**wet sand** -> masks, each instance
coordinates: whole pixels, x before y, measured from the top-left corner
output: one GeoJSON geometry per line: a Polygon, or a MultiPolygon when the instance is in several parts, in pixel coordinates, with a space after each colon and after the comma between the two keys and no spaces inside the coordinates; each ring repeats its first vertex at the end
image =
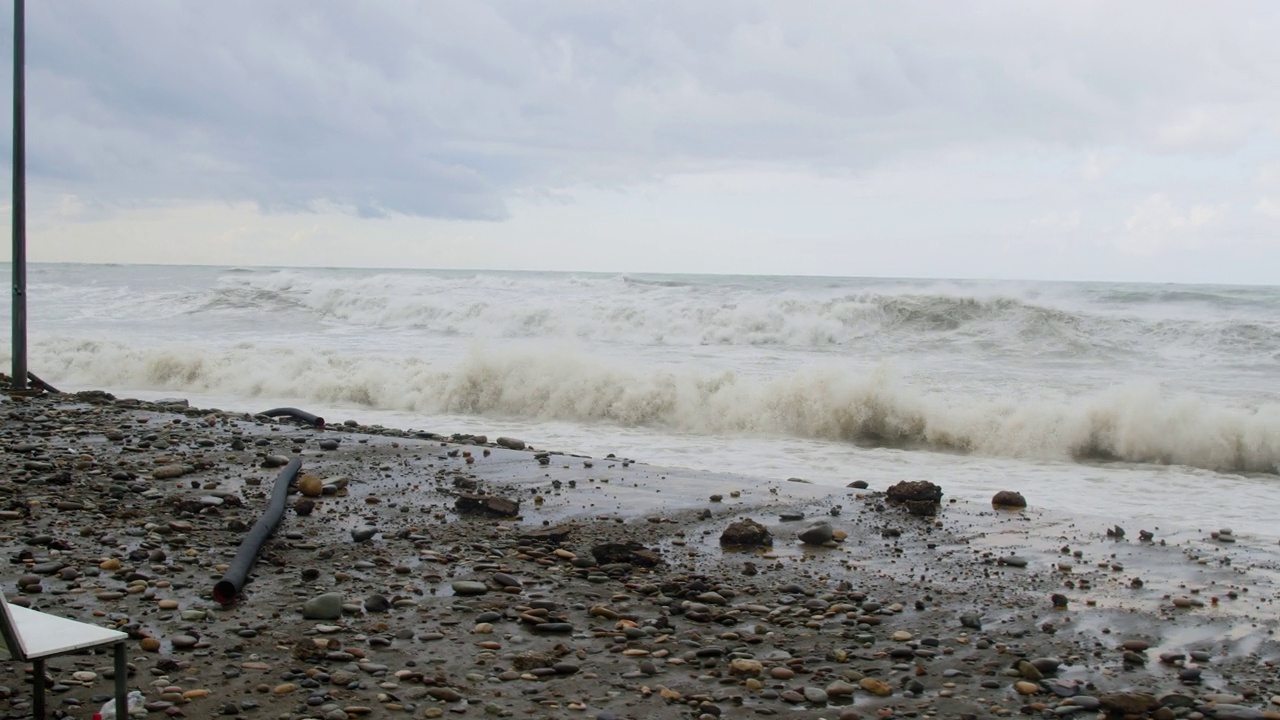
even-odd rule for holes
{"type": "MultiPolygon", "coordinates": [[[[807,718],[1038,716],[1280,718],[1279,549],[1271,539],[1220,533],[1207,506],[1204,529],[1175,533],[1128,525],[1121,507],[1111,519],[1125,534],[1035,507],[1013,512],[944,497],[935,515],[918,516],[887,500],[882,488],[832,488],[791,481],[653,467],[626,457],[586,458],[547,450],[499,448],[488,438],[450,437],[332,422],[324,430],[249,415],[85,394],[11,399],[0,405],[0,447],[6,482],[0,485],[0,546],[8,559],[2,585],[9,601],[129,632],[130,687],[144,690],[152,716],[253,718],[464,717],[712,718],[779,715],[807,718]],[[265,503],[282,461],[301,456],[311,498],[297,493],[237,603],[221,608],[210,592],[265,503]],[[772,533],[771,548],[723,548],[720,533],[747,517],[772,533]],[[519,501],[519,514],[507,517],[458,510],[459,494],[519,501]],[[821,520],[841,539],[806,545],[797,535],[821,520]]],[[[87,719],[110,693],[110,657],[81,654],[50,661],[51,707],[87,719]]],[[[23,668],[6,661],[0,708],[9,718],[30,714],[30,685],[23,668]]],[[[1013,479],[993,480],[991,490],[1022,490],[1013,479]]]]}

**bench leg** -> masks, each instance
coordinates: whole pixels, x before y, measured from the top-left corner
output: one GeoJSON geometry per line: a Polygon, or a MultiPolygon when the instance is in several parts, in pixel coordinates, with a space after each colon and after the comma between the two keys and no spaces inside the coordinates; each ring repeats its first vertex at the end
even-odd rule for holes
{"type": "Polygon", "coordinates": [[[119,642],[113,645],[116,716],[119,720],[128,719],[127,696],[127,679],[126,646],[124,642],[119,642]]]}
{"type": "Polygon", "coordinates": [[[33,720],[45,720],[45,664],[43,659],[36,659],[32,661],[33,663],[33,720]]]}

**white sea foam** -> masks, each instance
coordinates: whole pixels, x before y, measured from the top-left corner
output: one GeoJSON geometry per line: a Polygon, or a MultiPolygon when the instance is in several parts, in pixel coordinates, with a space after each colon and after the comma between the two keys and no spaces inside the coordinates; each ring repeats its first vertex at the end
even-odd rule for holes
{"type": "Polygon", "coordinates": [[[456,364],[411,357],[358,355],[319,349],[242,345],[217,349],[194,346],[145,347],[110,341],[60,340],[36,344],[31,363],[49,377],[78,386],[136,388],[243,398],[294,397],[321,404],[353,404],[381,410],[639,427],[705,436],[738,435],[803,438],[854,444],[1045,460],[1105,460],[1182,465],[1220,471],[1276,472],[1280,461],[1280,403],[1249,404],[1192,394],[1171,394],[1154,385],[1127,383],[1078,397],[1046,389],[1036,395],[975,394],[914,382],[885,363],[867,372],[822,364],[773,378],[750,377],[730,371],[705,373],[693,368],[664,369],[639,363],[605,362],[568,350],[494,351],[478,346],[456,364]]]}

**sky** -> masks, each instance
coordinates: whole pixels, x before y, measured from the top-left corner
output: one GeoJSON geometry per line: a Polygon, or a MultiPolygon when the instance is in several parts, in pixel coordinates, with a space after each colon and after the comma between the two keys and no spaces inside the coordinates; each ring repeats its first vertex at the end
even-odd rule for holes
{"type": "MultiPolygon", "coordinates": [[[[26,3],[28,196],[28,251],[31,261],[890,276],[1280,284],[1280,17],[1278,3],[1164,0],[1023,2],[574,0],[314,2],[303,0],[61,0],[26,3]]],[[[4,57],[12,57],[12,18],[7,4],[0,22],[4,57]]],[[[10,119],[3,118],[3,154],[11,156],[10,119]]]]}

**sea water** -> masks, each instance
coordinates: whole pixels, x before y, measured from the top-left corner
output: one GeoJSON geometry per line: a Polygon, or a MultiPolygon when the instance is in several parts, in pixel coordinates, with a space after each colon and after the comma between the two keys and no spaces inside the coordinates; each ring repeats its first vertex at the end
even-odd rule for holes
{"type": "Polygon", "coordinates": [[[1021,491],[1033,505],[1138,528],[1218,529],[1280,538],[1280,287],[796,277],[34,264],[28,274],[30,369],[62,390],[101,389],[142,399],[182,395],[198,406],[243,411],[293,404],[328,418],[423,430],[517,436],[539,447],[600,456],[611,453],[653,464],[736,472],[770,484],[796,478],[839,487],[861,479],[878,489],[901,480],[934,480],[950,496],[984,500],[1001,488],[1021,491]]]}

